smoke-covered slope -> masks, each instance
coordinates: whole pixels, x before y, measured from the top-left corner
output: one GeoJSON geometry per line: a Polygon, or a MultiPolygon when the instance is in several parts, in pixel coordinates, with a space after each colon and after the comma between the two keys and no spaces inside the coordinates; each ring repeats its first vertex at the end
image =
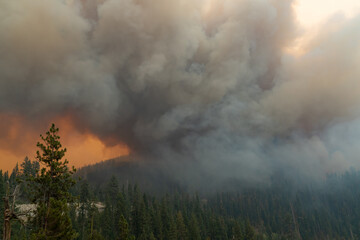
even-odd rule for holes
{"type": "MultiPolygon", "coordinates": [[[[319,183],[304,184],[298,185],[298,183],[280,173],[273,176],[267,187],[263,185],[256,187],[246,187],[230,190],[225,188],[211,193],[198,192],[194,195],[179,188],[173,188],[177,185],[164,185],[162,181],[169,181],[168,177],[153,177],[160,172],[154,172],[150,174],[146,167],[135,163],[124,162],[125,159],[114,159],[79,170],[84,176],[87,171],[87,179],[79,184],[78,191],[83,183],[90,182],[91,196],[95,199],[104,201],[108,198],[128,202],[126,206],[137,206],[131,204],[132,199],[136,202],[147,201],[151,198],[150,205],[157,201],[164,203],[175,214],[182,210],[185,216],[191,216],[190,212],[195,211],[198,215],[203,237],[217,235],[212,232],[212,228],[222,226],[218,223],[209,226],[215,214],[223,220],[229,218],[230,222],[235,220],[250,221],[255,228],[260,239],[288,239],[356,239],[360,232],[358,226],[360,215],[360,206],[359,202],[360,194],[360,172],[352,170],[339,174],[329,175],[319,183]],[[110,179],[109,172],[119,173],[116,179],[110,179]],[[140,187],[133,187],[136,179],[141,181],[140,187]],[[100,184],[99,177],[103,179],[100,184]],[[106,175],[101,175],[101,170],[106,175]],[[203,215],[198,213],[204,211],[203,215]]],[[[228,237],[233,235],[232,229],[228,227],[228,237]]],[[[136,212],[128,210],[129,214],[136,212]]],[[[161,212],[158,208],[154,208],[161,212]]]]}
{"type": "Polygon", "coordinates": [[[100,187],[104,187],[111,177],[114,176],[118,179],[120,183],[125,185],[130,184],[137,184],[143,189],[148,192],[155,193],[173,192],[181,189],[184,190],[180,185],[169,173],[166,173],[160,169],[153,166],[148,162],[141,162],[131,161],[131,157],[120,157],[113,159],[107,160],[96,164],[87,166],[82,168],[77,171],[76,176],[80,176],[84,180],[88,181],[93,186],[100,187]]]}

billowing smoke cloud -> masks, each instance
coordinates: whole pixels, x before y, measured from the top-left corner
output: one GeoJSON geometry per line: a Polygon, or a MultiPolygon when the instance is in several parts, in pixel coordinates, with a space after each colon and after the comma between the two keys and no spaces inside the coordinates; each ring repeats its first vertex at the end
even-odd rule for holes
{"type": "Polygon", "coordinates": [[[359,123],[360,84],[359,55],[360,33],[359,29],[360,17],[347,19],[337,16],[330,20],[304,48],[305,54],[298,56],[287,54],[286,50],[299,35],[291,0],[201,0],[197,1],[183,0],[176,1],[160,0],[86,0],[78,1],[16,0],[12,1],[0,0],[0,114],[19,114],[32,125],[46,124],[53,117],[69,114],[79,129],[90,131],[109,145],[121,142],[127,144],[132,152],[146,159],[158,159],[163,167],[178,173],[178,177],[195,182],[237,180],[253,182],[267,180],[274,172],[282,170],[308,177],[322,177],[328,172],[346,169],[351,166],[357,166],[357,146],[360,139],[359,123]]]}

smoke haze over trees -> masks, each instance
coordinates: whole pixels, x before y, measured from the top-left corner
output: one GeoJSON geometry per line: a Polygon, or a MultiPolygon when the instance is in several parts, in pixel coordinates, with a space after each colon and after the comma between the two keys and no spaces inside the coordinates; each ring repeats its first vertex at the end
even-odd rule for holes
{"type": "MultiPolygon", "coordinates": [[[[99,185],[94,177],[89,175],[75,185],[71,192],[73,196],[77,196],[69,206],[71,223],[77,234],[76,239],[179,239],[212,239],[263,240],[270,239],[274,240],[299,239],[357,239],[360,234],[358,226],[360,215],[359,199],[360,195],[360,171],[351,170],[339,175],[334,174],[328,176],[321,186],[303,185],[299,188],[291,179],[278,175],[272,178],[268,188],[259,189],[255,188],[246,188],[240,191],[224,191],[208,194],[194,194],[185,192],[180,189],[174,189],[163,194],[155,194],[130,182],[125,181],[114,176],[110,176],[106,181],[99,185]]],[[[24,168],[15,168],[11,174],[0,172],[0,197],[4,196],[4,182],[9,181],[11,190],[17,184],[15,179],[24,179],[24,168]]],[[[22,225],[14,220],[12,239],[28,239],[31,232],[31,224],[22,225]]],[[[30,172],[39,170],[35,161],[30,164],[23,164],[30,172]]],[[[61,214],[63,206],[51,209],[59,211],[51,215],[58,220],[61,214]]],[[[61,226],[72,227],[69,221],[59,221],[64,225],[56,225],[58,231],[61,226]]],[[[19,203],[28,203],[26,194],[21,196],[19,203]]],[[[147,181],[155,181],[149,177],[147,181]]],[[[5,207],[0,203],[1,210],[5,207]]],[[[0,221],[0,235],[2,230],[0,221]]]]}
{"type": "MultiPolygon", "coordinates": [[[[268,181],[275,172],[284,171],[290,176],[301,176],[305,179],[322,179],[329,172],[346,170],[351,166],[358,167],[360,137],[359,50],[360,39],[359,16],[347,19],[339,14],[328,20],[310,40],[303,44],[300,53],[292,54],[287,51],[302,34],[294,16],[293,1],[285,0],[240,1],[224,0],[177,1],[159,0],[99,0],[75,1],[18,0],[14,1],[0,0],[0,111],[2,136],[10,136],[6,115],[17,115],[28,128],[39,128],[50,119],[66,115],[77,129],[96,135],[108,145],[122,143],[127,144],[135,158],[150,162],[174,175],[176,179],[198,187],[206,183],[215,186],[230,179],[255,183],[268,181]]],[[[2,140],[3,145],[15,149],[16,144],[2,140]]]]}

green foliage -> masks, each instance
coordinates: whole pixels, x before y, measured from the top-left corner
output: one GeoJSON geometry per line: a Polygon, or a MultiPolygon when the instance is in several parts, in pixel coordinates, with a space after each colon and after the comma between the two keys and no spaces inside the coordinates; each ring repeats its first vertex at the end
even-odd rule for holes
{"type": "Polygon", "coordinates": [[[242,240],[244,238],[243,234],[244,236],[240,223],[237,221],[236,220],[233,226],[232,235],[234,240],[242,240]]]}
{"type": "Polygon", "coordinates": [[[40,168],[40,165],[38,161],[32,161],[27,157],[25,157],[24,161],[20,164],[21,168],[21,175],[24,177],[35,177],[38,172],[40,168]]]}
{"type": "Polygon", "coordinates": [[[201,239],[200,232],[199,224],[196,217],[194,213],[191,216],[190,224],[189,229],[189,235],[190,239],[199,240],[201,239]]]}
{"type": "Polygon", "coordinates": [[[112,208],[109,197],[107,195],[105,203],[105,207],[104,211],[102,215],[102,221],[101,219],[102,225],[102,232],[103,236],[107,239],[115,239],[116,233],[117,229],[116,231],[114,220],[112,209],[112,208]]]}
{"type": "MultiPolygon", "coordinates": [[[[211,239],[235,239],[244,240],[245,225],[239,220],[234,220],[230,215],[218,215],[216,206],[212,206],[202,203],[198,195],[193,196],[185,194],[181,195],[167,195],[159,199],[155,197],[142,193],[137,186],[127,185],[127,191],[125,186],[119,187],[117,180],[112,177],[106,185],[105,191],[92,190],[85,181],[80,183],[77,191],[80,196],[79,201],[79,205],[77,218],[79,235],[78,239],[95,239],[95,234],[100,233],[104,239],[115,240],[141,240],[156,239],[160,240],[211,239]],[[101,208],[101,212],[97,211],[92,211],[91,207],[96,199],[91,196],[95,196],[98,199],[105,199],[104,208],[101,208]],[[231,231],[234,224],[240,228],[238,238],[234,238],[231,231]],[[83,208],[81,203],[89,203],[90,208],[83,208]],[[81,224],[86,225],[81,228],[81,224]],[[100,221],[95,219],[100,218],[100,221]],[[106,196],[99,196],[101,194],[106,196]]],[[[253,231],[254,236],[261,237],[253,231]]]]}
{"type": "Polygon", "coordinates": [[[16,175],[16,183],[13,183],[12,189],[16,184],[20,184],[20,196],[18,196],[18,200],[24,202],[28,202],[30,197],[32,193],[32,186],[33,182],[27,181],[27,180],[35,177],[39,171],[40,167],[39,162],[37,161],[32,161],[27,157],[26,156],[24,160],[20,165],[20,169],[15,168],[11,175],[16,175]]]}
{"type": "Polygon", "coordinates": [[[125,219],[123,215],[121,215],[119,221],[119,234],[118,239],[121,240],[130,240],[134,238],[135,237],[131,236],[127,220],[125,219]]]}
{"type": "Polygon", "coordinates": [[[181,212],[182,211],[178,211],[177,215],[176,216],[176,220],[177,232],[178,240],[184,240],[188,239],[188,232],[184,222],[183,216],[181,212]]]}
{"type": "Polygon", "coordinates": [[[68,210],[67,205],[68,201],[73,199],[70,193],[70,189],[75,183],[72,175],[75,169],[69,171],[68,164],[68,160],[63,160],[66,150],[60,143],[58,133],[59,129],[53,124],[44,136],[40,135],[42,142],[38,142],[36,146],[40,149],[36,153],[36,158],[42,168],[35,174],[31,172],[33,168],[28,169],[29,163],[26,159],[23,164],[23,172],[27,175],[26,179],[32,195],[31,201],[38,206],[33,222],[33,227],[34,235],[39,239],[51,238],[56,239],[56,236],[61,236],[65,239],[73,239],[75,235],[73,231],[70,219],[68,215],[68,210]]]}
{"type": "MultiPolygon", "coordinates": [[[[303,186],[297,189],[281,178],[272,182],[272,186],[262,189],[248,189],[238,192],[196,195],[198,194],[180,193],[158,195],[144,194],[137,185],[121,185],[115,176],[103,185],[90,184],[86,181],[82,181],[71,190],[79,198],[73,198],[69,191],[72,184],[71,172],[60,163],[66,163],[62,159],[64,151],[58,143],[57,130],[52,126],[46,137],[42,137],[44,142],[38,154],[42,167],[39,173],[39,165],[26,158],[11,174],[0,172],[0,196],[4,196],[4,181],[10,181],[10,188],[14,188],[17,180],[30,180],[28,185],[24,185],[25,195],[33,194],[33,202],[38,204],[36,216],[26,229],[17,222],[13,224],[13,239],[45,239],[116,240],[120,239],[131,240],[153,239],[162,240],[208,239],[215,240],[266,240],[307,239],[357,239],[360,234],[360,202],[360,172],[351,171],[340,176],[331,174],[321,188],[303,186]],[[49,156],[57,156],[52,160],[59,163],[52,165],[49,156]],[[64,170],[69,178],[63,178],[64,170]],[[69,201],[74,199],[75,203],[68,205],[69,201]],[[64,181],[65,187],[57,186],[64,181]]],[[[0,200],[0,210],[4,207],[0,200]]],[[[20,199],[25,202],[30,198],[20,199]]]]}
{"type": "Polygon", "coordinates": [[[69,189],[75,184],[75,180],[70,176],[76,171],[73,167],[71,171],[68,167],[68,160],[63,158],[66,152],[66,148],[62,148],[60,141],[60,136],[57,135],[59,130],[53,123],[51,127],[46,133],[46,136],[40,135],[43,142],[38,142],[37,147],[41,149],[36,152],[36,158],[41,166],[40,172],[34,177],[30,176],[29,180],[33,183],[34,191],[33,190],[34,195],[33,202],[44,202],[49,205],[50,198],[71,200],[72,198],[69,189]]]}
{"type": "Polygon", "coordinates": [[[83,181],[79,184],[81,185],[80,188],[80,203],[82,203],[87,204],[91,198],[89,186],[89,183],[87,181],[83,181]]]}
{"type": "Polygon", "coordinates": [[[91,202],[88,206],[90,207],[86,209],[86,213],[83,218],[79,217],[78,218],[79,226],[81,226],[81,229],[79,229],[80,235],[78,239],[98,239],[100,240],[105,238],[100,234],[98,230],[103,227],[102,223],[101,225],[102,221],[100,221],[100,215],[97,207],[92,203],[91,202]]]}
{"type": "Polygon", "coordinates": [[[88,238],[85,239],[90,240],[104,240],[104,238],[100,233],[95,230],[91,233],[90,234],[88,238]]]}
{"type": "Polygon", "coordinates": [[[244,235],[243,239],[246,240],[255,240],[255,234],[254,230],[250,224],[249,221],[246,221],[244,235]]]}
{"type": "Polygon", "coordinates": [[[71,240],[77,238],[77,233],[73,230],[71,221],[68,213],[68,209],[67,205],[66,200],[55,200],[54,198],[50,198],[50,203],[48,208],[40,210],[46,212],[47,218],[47,224],[46,228],[42,228],[36,233],[32,234],[32,239],[43,240],[55,240],[59,239],[66,240],[71,240]]]}
{"type": "Polygon", "coordinates": [[[113,209],[116,204],[117,197],[119,190],[119,185],[117,180],[115,176],[112,176],[108,184],[106,191],[110,201],[111,208],[113,209]]]}

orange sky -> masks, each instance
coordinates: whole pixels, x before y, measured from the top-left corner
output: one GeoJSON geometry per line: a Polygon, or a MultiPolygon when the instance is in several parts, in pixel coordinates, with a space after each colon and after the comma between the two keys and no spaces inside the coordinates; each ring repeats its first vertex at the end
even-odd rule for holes
{"type": "MultiPolygon", "coordinates": [[[[122,155],[129,154],[129,150],[125,145],[121,144],[109,147],[104,144],[95,136],[86,132],[81,132],[73,127],[69,119],[64,118],[62,119],[56,119],[56,123],[60,130],[61,142],[68,150],[66,157],[72,164],[78,167],[122,155]]],[[[0,169],[7,170],[11,170],[14,166],[16,162],[20,162],[27,156],[34,160],[36,148],[36,144],[40,139],[38,134],[43,133],[36,130],[28,129],[23,121],[19,117],[0,114],[0,169]]],[[[359,12],[360,8],[360,1],[356,0],[298,0],[295,7],[299,22],[304,28],[304,34],[320,24],[333,14],[342,12],[347,18],[359,12]]],[[[43,131],[48,130],[44,127],[43,131]]]]}
{"type": "MultiPolygon", "coordinates": [[[[70,161],[70,164],[76,167],[80,167],[84,165],[92,164],[107,159],[129,154],[129,149],[124,145],[120,144],[113,146],[107,146],[99,139],[95,136],[89,133],[80,132],[75,128],[73,126],[68,118],[64,117],[65,118],[53,120],[59,128],[60,141],[63,146],[67,148],[66,158],[70,161]]],[[[22,163],[21,162],[27,155],[31,160],[35,160],[36,144],[40,139],[40,134],[44,134],[47,129],[45,127],[41,133],[27,128],[25,122],[16,116],[10,116],[1,114],[0,116],[2,132],[1,133],[3,137],[0,140],[0,169],[6,170],[10,170],[14,167],[16,162],[22,163]]]]}

